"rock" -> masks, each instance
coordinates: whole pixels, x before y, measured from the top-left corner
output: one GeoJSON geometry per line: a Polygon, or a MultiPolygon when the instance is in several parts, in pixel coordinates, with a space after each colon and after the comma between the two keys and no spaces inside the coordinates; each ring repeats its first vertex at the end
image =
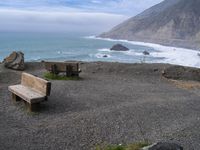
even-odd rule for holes
{"type": "Polygon", "coordinates": [[[104,59],[105,58],[109,57],[107,55],[103,55],[104,59]]]}
{"type": "Polygon", "coordinates": [[[110,50],[119,51],[128,51],[129,49],[121,44],[117,44],[113,46],[110,50]]]}
{"type": "Polygon", "coordinates": [[[153,69],[154,72],[156,72],[160,70],[156,68],[157,69],[153,69]]]}
{"type": "Polygon", "coordinates": [[[151,54],[147,51],[144,51],[143,54],[145,55],[149,55],[151,54]]]}
{"type": "Polygon", "coordinates": [[[22,52],[18,52],[14,51],[15,52],[12,52],[9,56],[4,59],[3,63],[6,68],[17,70],[23,70],[25,69],[24,58],[24,54],[22,52]]]}
{"type": "Polygon", "coordinates": [[[178,144],[172,143],[162,142],[158,142],[160,143],[156,143],[150,146],[146,147],[145,147],[141,150],[183,150],[183,147],[179,146],[178,144]]]}
{"type": "Polygon", "coordinates": [[[187,80],[200,81],[200,69],[196,68],[187,67],[179,66],[173,66],[169,67],[163,70],[162,73],[163,76],[170,79],[173,79],[178,80],[176,79],[183,80],[187,80]]]}
{"type": "Polygon", "coordinates": [[[200,53],[196,54],[200,57],[200,53]]]}

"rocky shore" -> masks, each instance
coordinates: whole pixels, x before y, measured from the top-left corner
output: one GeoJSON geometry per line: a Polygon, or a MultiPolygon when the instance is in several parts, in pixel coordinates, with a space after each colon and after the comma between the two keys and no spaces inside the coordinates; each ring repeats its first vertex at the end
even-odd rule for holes
{"type": "MultiPolygon", "coordinates": [[[[7,89],[9,85],[20,83],[21,71],[10,70],[5,68],[0,63],[0,145],[1,149],[12,150],[33,150],[37,149],[48,150],[61,150],[65,149],[76,150],[89,150],[95,149],[97,145],[110,144],[127,144],[147,140],[152,143],[161,141],[172,142],[182,145],[185,150],[199,150],[200,128],[200,93],[200,83],[196,80],[191,81],[187,79],[176,80],[163,77],[163,70],[174,66],[166,64],[131,64],[98,62],[90,62],[92,63],[81,62],[81,68],[82,72],[80,75],[82,79],[78,81],[52,81],[52,91],[48,101],[42,104],[39,112],[33,113],[28,113],[24,108],[23,103],[12,104],[11,96],[7,89]]],[[[25,63],[25,71],[32,74],[42,77],[46,71],[42,63],[31,63],[25,63]]],[[[173,71],[171,71],[168,77],[172,76],[173,71]]]]}

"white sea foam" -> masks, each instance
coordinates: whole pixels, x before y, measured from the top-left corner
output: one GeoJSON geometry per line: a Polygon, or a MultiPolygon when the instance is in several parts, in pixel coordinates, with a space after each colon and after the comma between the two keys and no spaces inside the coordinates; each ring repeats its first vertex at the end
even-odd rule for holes
{"type": "Polygon", "coordinates": [[[74,53],[65,51],[57,51],[57,54],[66,55],[74,55],[74,53]]]}
{"type": "Polygon", "coordinates": [[[123,51],[122,53],[126,54],[124,55],[137,56],[144,56],[142,52],[140,53],[133,50],[128,50],[130,51],[123,51]]]}
{"type": "Polygon", "coordinates": [[[97,51],[104,52],[111,52],[111,50],[107,48],[102,48],[104,49],[100,49],[97,51]]]}
{"type": "Polygon", "coordinates": [[[57,54],[62,54],[62,51],[57,51],[57,54]]]}
{"type": "MultiPolygon", "coordinates": [[[[190,49],[173,47],[165,46],[159,44],[147,43],[143,42],[139,42],[124,40],[118,40],[106,38],[100,38],[92,36],[90,38],[98,39],[101,40],[112,41],[123,42],[135,45],[144,46],[153,48],[158,51],[152,52],[151,51],[151,56],[157,58],[165,58],[154,61],[150,62],[152,63],[166,63],[180,65],[194,67],[200,68],[200,56],[198,56],[199,51],[190,49]]],[[[123,52],[128,55],[139,56],[144,54],[132,51],[126,51],[128,52],[123,52]]]]}
{"type": "Polygon", "coordinates": [[[83,38],[90,39],[95,39],[97,37],[93,35],[91,36],[86,36],[83,38]]]}

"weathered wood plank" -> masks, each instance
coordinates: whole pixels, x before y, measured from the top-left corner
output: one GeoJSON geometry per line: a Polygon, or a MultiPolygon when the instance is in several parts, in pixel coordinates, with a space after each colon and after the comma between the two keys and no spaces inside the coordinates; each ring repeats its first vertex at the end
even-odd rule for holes
{"type": "Polygon", "coordinates": [[[66,72],[66,66],[72,66],[72,71],[75,72],[80,72],[79,65],[79,63],[75,62],[44,62],[45,66],[45,69],[49,71],[52,71],[52,66],[55,66],[56,64],[56,70],[60,72],[66,72]]]}
{"type": "Polygon", "coordinates": [[[27,73],[22,73],[22,75],[21,84],[23,85],[34,89],[38,92],[44,95],[48,95],[50,94],[50,90],[51,84],[50,82],[40,78],[27,73]]]}
{"type": "Polygon", "coordinates": [[[73,75],[73,66],[69,65],[67,65],[66,68],[66,76],[68,76],[69,77],[73,75]]]}
{"type": "Polygon", "coordinates": [[[31,104],[25,101],[24,102],[24,103],[29,112],[31,112],[38,111],[40,107],[40,103],[37,103],[31,104]]]}
{"type": "Polygon", "coordinates": [[[13,92],[12,94],[12,98],[13,102],[16,102],[21,100],[21,98],[15,94],[13,92]]]}
{"type": "Polygon", "coordinates": [[[22,73],[22,75],[21,84],[17,85],[9,86],[8,89],[11,93],[12,91],[12,99],[15,101],[20,100],[22,99],[25,103],[29,111],[33,111],[37,110],[40,102],[45,101],[47,100],[51,90],[51,84],[50,82],[40,78],[27,73],[22,73]]]}
{"type": "Polygon", "coordinates": [[[46,99],[46,95],[40,93],[32,88],[22,85],[16,85],[12,86],[9,86],[9,91],[13,93],[13,94],[18,96],[22,98],[24,100],[31,104],[40,102],[45,100],[46,99]]]}

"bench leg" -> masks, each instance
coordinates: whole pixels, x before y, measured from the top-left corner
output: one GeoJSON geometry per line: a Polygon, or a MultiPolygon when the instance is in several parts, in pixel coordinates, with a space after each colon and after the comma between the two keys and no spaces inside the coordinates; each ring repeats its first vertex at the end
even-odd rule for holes
{"type": "Polygon", "coordinates": [[[16,102],[21,100],[22,99],[13,93],[12,94],[12,98],[13,102],[16,102]]]}
{"type": "Polygon", "coordinates": [[[67,65],[66,68],[66,75],[67,77],[71,77],[72,76],[73,68],[71,65],[67,65]]]}
{"type": "Polygon", "coordinates": [[[75,72],[74,74],[73,72],[73,76],[78,77],[79,77],[79,73],[77,72],[75,72]]]}
{"type": "Polygon", "coordinates": [[[57,75],[59,74],[56,64],[52,65],[51,66],[51,72],[52,74],[57,75]]]}
{"type": "Polygon", "coordinates": [[[48,97],[46,95],[45,100],[46,101],[48,101],[48,97]]]}
{"type": "Polygon", "coordinates": [[[40,104],[40,103],[31,104],[25,101],[24,101],[27,108],[29,112],[34,112],[39,110],[40,104]]]}

